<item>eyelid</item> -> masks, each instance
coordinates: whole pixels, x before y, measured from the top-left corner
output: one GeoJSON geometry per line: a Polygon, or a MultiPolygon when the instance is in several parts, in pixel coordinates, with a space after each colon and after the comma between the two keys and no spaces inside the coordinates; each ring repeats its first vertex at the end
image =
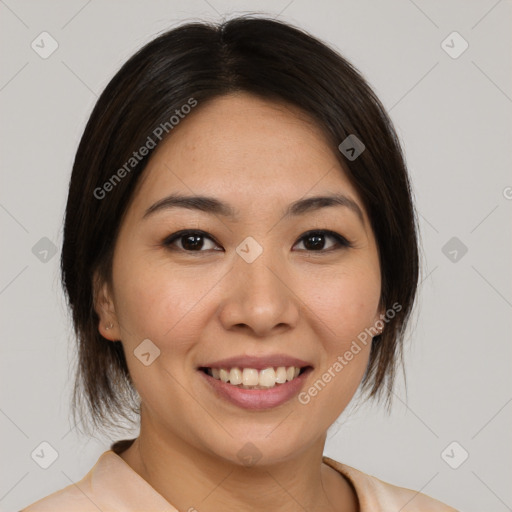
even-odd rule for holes
{"type": "Polygon", "coordinates": [[[319,229],[313,229],[303,233],[294,245],[306,238],[315,234],[320,234],[327,237],[331,237],[336,240],[338,247],[331,249],[325,249],[317,251],[308,251],[302,248],[301,251],[305,251],[309,253],[318,253],[320,254],[333,251],[333,250],[343,248],[353,248],[353,243],[349,241],[346,237],[336,232],[331,230],[318,228],[319,229]]]}
{"type": "MultiPolygon", "coordinates": [[[[172,244],[177,240],[187,235],[193,234],[197,234],[209,239],[213,242],[220,247],[220,245],[215,239],[215,238],[208,233],[202,230],[198,229],[183,229],[171,234],[164,239],[162,243],[168,248],[174,248],[172,244]]],[[[208,252],[206,251],[188,251],[178,248],[175,249],[189,254],[193,253],[208,252]]]]}
{"type": "MultiPolygon", "coordinates": [[[[322,249],[317,251],[302,249],[299,251],[304,251],[310,253],[316,253],[320,254],[343,248],[352,248],[354,244],[340,234],[331,230],[318,228],[306,231],[302,234],[293,245],[292,248],[300,242],[310,236],[317,234],[332,238],[337,242],[337,247],[326,249],[322,249]]],[[[187,235],[192,234],[200,235],[214,242],[217,246],[222,247],[210,234],[200,229],[182,229],[166,237],[163,241],[163,245],[169,248],[175,249],[179,251],[191,254],[211,251],[212,249],[206,251],[202,250],[194,251],[189,251],[171,246],[174,242],[187,235]]]]}

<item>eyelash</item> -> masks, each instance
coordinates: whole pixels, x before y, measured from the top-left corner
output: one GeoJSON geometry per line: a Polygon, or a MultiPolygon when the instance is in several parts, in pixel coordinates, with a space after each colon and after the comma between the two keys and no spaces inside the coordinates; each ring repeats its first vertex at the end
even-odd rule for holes
{"type": "MultiPolygon", "coordinates": [[[[314,235],[319,235],[333,238],[336,242],[337,246],[327,249],[314,250],[300,249],[312,253],[324,253],[345,248],[349,248],[353,247],[353,244],[341,235],[330,230],[320,229],[308,231],[302,235],[294,245],[303,240],[314,235]]],[[[190,235],[198,235],[213,241],[216,245],[221,246],[215,240],[215,239],[202,230],[188,230],[181,230],[166,237],[163,241],[163,245],[167,248],[171,250],[181,251],[189,254],[205,252],[210,252],[213,249],[206,250],[200,249],[196,251],[188,250],[173,246],[173,243],[178,240],[190,235]]]]}

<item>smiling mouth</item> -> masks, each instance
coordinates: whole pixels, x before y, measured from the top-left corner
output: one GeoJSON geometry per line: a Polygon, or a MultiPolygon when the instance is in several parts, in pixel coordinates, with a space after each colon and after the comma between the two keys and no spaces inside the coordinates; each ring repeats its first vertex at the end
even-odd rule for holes
{"type": "Polygon", "coordinates": [[[253,368],[241,368],[237,367],[229,368],[220,368],[200,367],[199,370],[216,379],[235,387],[243,389],[253,389],[258,390],[274,388],[281,385],[294,380],[312,367],[310,366],[301,367],[291,366],[280,366],[278,367],[269,367],[262,370],[258,370],[253,368]]]}

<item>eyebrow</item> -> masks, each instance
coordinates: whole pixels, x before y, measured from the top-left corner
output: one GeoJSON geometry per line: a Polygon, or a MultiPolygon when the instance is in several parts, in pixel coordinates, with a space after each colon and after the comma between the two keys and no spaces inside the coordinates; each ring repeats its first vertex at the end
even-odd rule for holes
{"type": "MultiPolygon", "coordinates": [[[[231,206],[213,197],[201,196],[188,196],[175,193],[168,196],[156,202],[145,211],[143,218],[146,218],[158,212],[176,208],[183,208],[191,210],[196,210],[215,215],[219,215],[233,220],[237,220],[238,216],[237,210],[231,206]]],[[[363,225],[365,224],[362,211],[358,204],[352,199],[346,195],[337,193],[324,196],[316,196],[300,199],[290,204],[286,209],[282,218],[299,216],[323,208],[337,206],[344,207],[355,213],[363,225]]]]}

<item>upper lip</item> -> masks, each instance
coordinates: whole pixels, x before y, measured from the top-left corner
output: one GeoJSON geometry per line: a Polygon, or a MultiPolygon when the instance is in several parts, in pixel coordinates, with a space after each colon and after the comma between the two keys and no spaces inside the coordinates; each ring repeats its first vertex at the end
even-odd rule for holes
{"type": "Polygon", "coordinates": [[[308,366],[313,366],[309,362],[290,356],[283,354],[274,354],[272,355],[261,356],[241,355],[206,363],[199,366],[201,368],[212,368],[225,369],[237,367],[240,368],[251,368],[261,370],[271,367],[290,367],[290,366],[302,368],[308,366]]]}

